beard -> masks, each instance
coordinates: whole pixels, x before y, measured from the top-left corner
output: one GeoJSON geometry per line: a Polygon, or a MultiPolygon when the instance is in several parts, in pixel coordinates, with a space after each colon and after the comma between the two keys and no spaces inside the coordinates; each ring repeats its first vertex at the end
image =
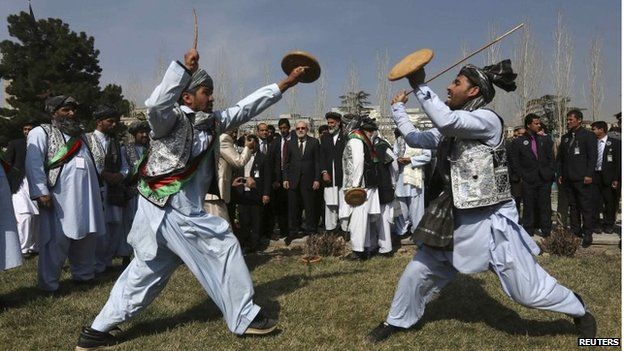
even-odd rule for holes
{"type": "Polygon", "coordinates": [[[334,126],[332,127],[328,127],[328,130],[331,135],[334,135],[339,129],[339,127],[338,126],[334,126]]]}
{"type": "Polygon", "coordinates": [[[72,137],[80,136],[83,132],[83,128],[82,130],[79,120],[75,118],[66,118],[60,117],[62,118],[52,118],[52,125],[57,128],[62,132],[72,137]]]}

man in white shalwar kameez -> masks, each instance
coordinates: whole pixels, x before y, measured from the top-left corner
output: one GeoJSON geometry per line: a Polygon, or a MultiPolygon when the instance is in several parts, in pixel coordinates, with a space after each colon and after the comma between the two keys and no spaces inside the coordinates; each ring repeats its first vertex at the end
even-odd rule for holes
{"type": "Polygon", "coordinates": [[[325,211],[324,222],[326,232],[332,232],[335,234],[343,234],[347,226],[347,221],[343,220],[339,221],[339,213],[340,203],[344,201],[344,197],[339,195],[342,191],[342,179],[343,175],[342,162],[342,155],[344,150],[346,137],[343,133],[341,118],[341,114],[334,112],[328,112],[325,116],[327,123],[329,132],[320,136],[321,158],[321,173],[324,187],[323,194],[325,205],[325,211]]]}
{"type": "Polygon", "coordinates": [[[26,172],[30,189],[30,196],[38,202],[40,215],[40,239],[38,270],[38,285],[40,289],[51,292],[59,288],[59,279],[65,259],[69,258],[72,277],[77,282],[93,281],[95,271],[95,258],[96,236],[105,233],[105,223],[97,171],[83,133],[75,114],[77,103],[71,96],[57,96],[46,99],[46,109],[52,116],[51,124],[43,124],[30,132],[27,141],[26,172]]]}
{"type": "Polygon", "coordinates": [[[96,121],[96,128],[93,132],[85,135],[94,159],[97,170],[101,180],[101,188],[106,224],[106,234],[98,236],[96,247],[96,273],[101,273],[113,267],[113,259],[117,254],[118,249],[126,237],[123,226],[123,212],[127,201],[123,181],[128,173],[128,166],[120,145],[114,137],[117,126],[120,120],[121,113],[113,107],[106,105],[97,106],[93,116],[96,121]]]}
{"type": "Polygon", "coordinates": [[[217,135],[224,130],[235,127],[247,121],[281,99],[282,93],[299,82],[297,78],[306,72],[304,67],[296,67],[288,77],[279,83],[263,87],[224,111],[212,111],[213,81],[204,70],[198,68],[199,55],[195,49],[190,49],[185,55],[184,63],[172,62],[166,72],[162,81],[146,101],[148,121],[152,129],[150,147],[145,164],[140,170],[138,210],[128,240],[135,250],[135,257],[117,280],[105,305],[90,327],[83,327],[75,350],[91,350],[118,342],[110,331],[140,312],[156,298],[178,266],[186,265],[222,312],[228,328],[235,334],[267,334],[275,329],[277,321],[264,316],[253,302],[253,286],[240,246],[226,219],[205,213],[202,205],[207,190],[214,191],[215,169],[213,146],[218,144],[217,135]]]}
{"type": "MultiPolygon", "coordinates": [[[[504,156],[503,120],[492,111],[482,108],[494,98],[494,84],[505,91],[515,90],[514,75],[509,59],[481,69],[471,65],[465,66],[447,89],[448,97],[446,104],[426,85],[424,68],[409,77],[417,99],[436,128],[419,133],[409,121],[404,104],[408,100],[405,91],[396,95],[392,103],[393,117],[409,146],[438,150],[438,156],[445,150],[445,157],[438,157],[442,172],[450,178],[451,197],[447,203],[452,209],[454,228],[450,246],[439,247],[422,245],[406,268],[398,284],[387,319],[369,333],[368,338],[370,342],[381,342],[396,332],[414,326],[423,315],[426,303],[460,272],[466,274],[479,272],[489,269],[497,275],[506,294],[524,306],[563,313],[573,317],[580,336],[588,339],[596,336],[596,322],[578,295],[561,285],[538,264],[534,256],[539,253],[538,247],[518,222],[518,213],[509,191],[509,183],[504,156]],[[506,182],[494,184],[498,177],[506,182]]],[[[429,208],[420,225],[436,222],[435,216],[429,217],[429,208]]]]}
{"type": "Polygon", "coordinates": [[[373,138],[373,144],[379,159],[378,168],[378,176],[379,180],[378,189],[378,194],[380,206],[380,214],[371,216],[372,221],[370,233],[371,251],[378,254],[383,257],[392,257],[393,253],[391,228],[394,223],[394,215],[395,201],[394,190],[396,173],[398,169],[398,165],[396,161],[396,157],[388,141],[376,135],[373,138]]]}
{"type": "Polygon", "coordinates": [[[364,116],[360,121],[356,128],[348,134],[342,160],[343,164],[343,194],[351,188],[365,188],[367,198],[360,206],[353,206],[344,202],[339,209],[339,219],[349,219],[348,229],[350,236],[352,248],[352,252],[348,259],[361,261],[369,258],[372,244],[370,235],[371,223],[381,212],[378,190],[377,163],[377,156],[372,143],[372,138],[377,128],[376,121],[364,116]]]}
{"type": "Polygon", "coordinates": [[[407,234],[409,227],[413,233],[424,213],[424,208],[425,176],[424,167],[431,162],[431,150],[417,148],[413,148],[405,144],[404,137],[400,136],[396,140],[394,146],[394,151],[398,157],[399,169],[395,189],[395,195],[400,205],[401,213],[397,218],[395,231],[399,235],[407,234]]]}

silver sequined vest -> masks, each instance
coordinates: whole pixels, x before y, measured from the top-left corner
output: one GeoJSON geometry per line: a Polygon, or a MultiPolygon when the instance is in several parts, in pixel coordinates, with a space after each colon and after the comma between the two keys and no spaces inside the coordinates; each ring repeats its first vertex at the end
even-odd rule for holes
{"type": "Polygon", "coordinates": [[[478,140],[469,140],[455,139],[448,159],[450,163],[450,175],[454,206],[459,209],[475,208],[497,204],[511,199],[509,175],[507,167],[507,159],[503,135],[497,146],[491,147],[478,140]]]}

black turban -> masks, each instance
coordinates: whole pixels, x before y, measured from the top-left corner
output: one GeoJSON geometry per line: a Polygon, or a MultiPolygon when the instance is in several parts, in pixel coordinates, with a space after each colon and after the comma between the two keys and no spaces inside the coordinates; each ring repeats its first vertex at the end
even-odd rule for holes
{"type": "Polygon", "coordinates": [[[72,105],[76,107],[80,104],[73,97],[65,95],[58,95],[60,96],[55,96],[47,98],[45,102],[45,111],[51,114],[63,106],[72,105]]]}
{"type": "Polygon", "coordinates": [[[93,114],[94,119],[96,120],[100,120],[110,118],[117,118],[121,116],[121,114],[117,109],[112,106],[105,104],[106,105],[101,105],[97,107],[93,114]]]}
{"type": "Polygon", "coordinates": [[[470,64],[463,67],[460,71],[459,75],[463,75],[467,77],[471,83],[479,87],[484,100],[486,104],[492,101],[495,95],[494,85],[508,92],[516,90],[516,85],[514,81],[517,76],[513,71],[510,60],[507,59],[493,65],[487,66],[482,69],[470,64]]]}

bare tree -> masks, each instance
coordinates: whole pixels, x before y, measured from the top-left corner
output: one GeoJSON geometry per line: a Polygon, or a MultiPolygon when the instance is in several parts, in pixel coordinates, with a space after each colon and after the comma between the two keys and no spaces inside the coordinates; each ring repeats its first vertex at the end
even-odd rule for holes
{"type": "Polygon", "coordinates": [[[517,74],[516,82],[517,88],[514,95],[517,109],[517,115],[521,125],[524,117],[527,113],[527,105],[529,101],[535,98],[540,86],[542,68],[539,60],[537,46],[533,37],[530,24],[526,22],[520,40],[515,50],[515,59],[514,70],[517,74]]]}
{"type": "MultiPolygon", "coordinates": [[[[499,43],[491,46],[486,50],[484,58],[484,65],[490,65],[495,64],[501,60],[500,47],[499,43]]],[[[491,23],[488,28],[488,36],[487,41],[490,42],[498,37],[496,25],[491,23]]],[[[500,99],[500,94],[495,94],[494,98],[489,104],[489,108],[497,111],[497,105],[500,105],[499,101],[500,99]]]]}
{"type": "Polygon", "coordinates": [[[589,71],[588,73],[589,85],[585,90],[586,99],[588,99],[592,120],[600,119],[600,115],[604,98],[604,85],[603,78],[604,60],[602,52],[602,39],[597,35],[591,42],[589,53],[589,71]]]}
{"type": "Polygon", "coordinates": [[[327,95],[327,88],[325,75],[321,74],[319,81],[316,85],[316,100],[314,110],[315,115],[313,117],[323,117],[326,111],[327,95]]]}
{"type": "Polygon", "coordinates": [[[378,51],[376,56],[377,70],[377,98],[379,107],[380,131],[384,133],[383,136],[385,137],[389,136],[385,134],[389,131],[384,131],[384,126],[390,125],[389,121],[390,115],[390,84],[387,78],[387,73],[389,70],[389,58],[388,51],[386,50],[382,53],[378,51]]]}
{"type": "Polygon", "coordinates": [[[573,52],[573,48],[572,43],[563,19],[563,15],[560,11],[557,16],[557,24],[554,35],[555,50],[553,64],[553,79],[555,95],[557,96],[558,105],[555,111],[556,125],[560,137],[565,132],[565,122],[567,110],[567,103],[571,94],[572,78],[571,72],[573,52]]]}
{"type": "Polygon", "coordinates": [[[293,114],[299,114],[298,91],[298,85],[295,85],[295,86],[289,89],[289,91],[287,103],[288,109],[288,113],[293,114]]]}
{"type": "Polygon", "coordinates": [[[224,109],[230,106],[232,102],[231,95],[231,87],[232,83],[231,74],[228,63],[228,55],[225,50],[222,48],[217,51],[216,68],[216,88],[214,94],[215,101],[214,104],[216,109],[224,109]]]}

